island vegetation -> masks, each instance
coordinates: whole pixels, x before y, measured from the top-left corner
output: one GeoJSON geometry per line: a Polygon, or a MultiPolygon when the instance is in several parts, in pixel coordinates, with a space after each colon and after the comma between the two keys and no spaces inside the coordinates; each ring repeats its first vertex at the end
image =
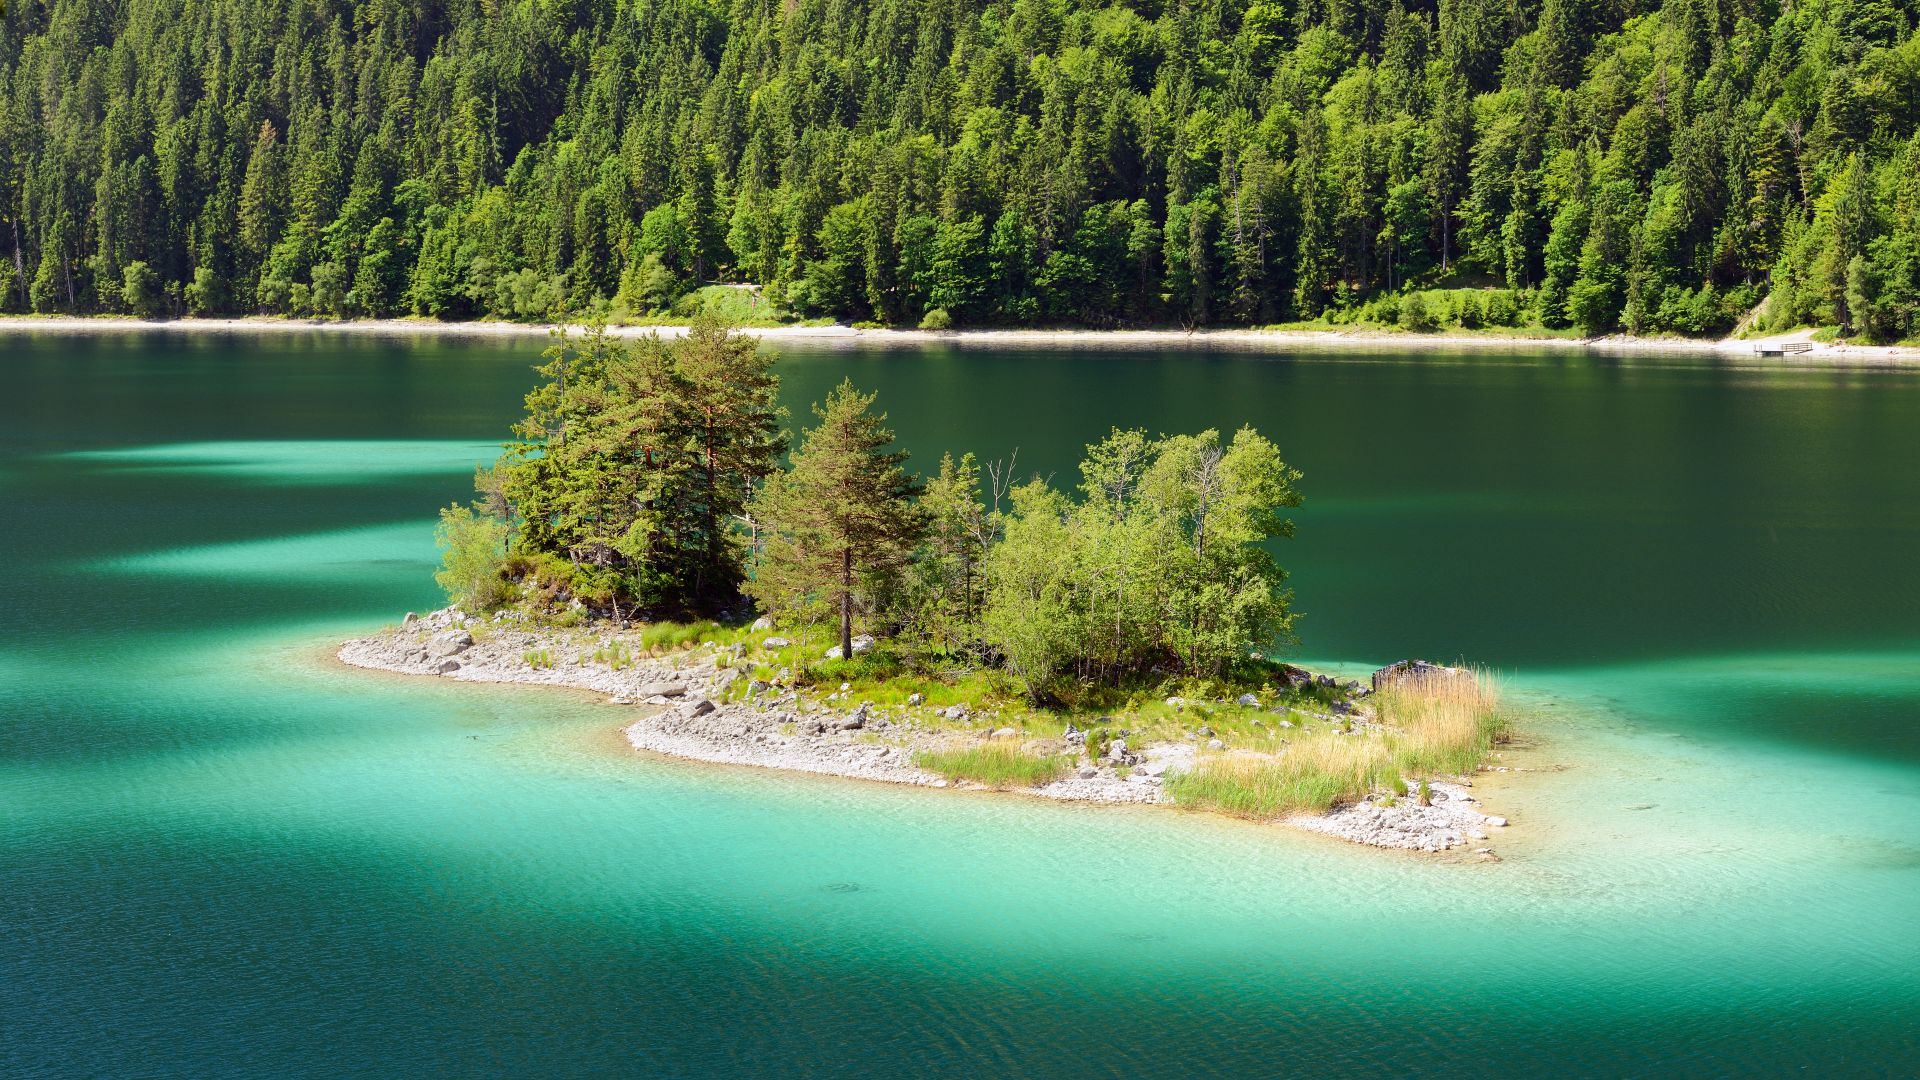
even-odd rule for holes
{"type": "MultiPolygon", "coordinates": [[[[683,339],[557,335],[507,453],[477,474],[478,501],[442,512],[443,584],[458,616],[439,616],[460,649],[499,629],[520,634],[504,662],[548,675],[558,662],[611,671],[692,652],[707,659],[708,698],[766,709],[793,708],[785,734],[896,724],[925,736],[909,739],[914,766],[956,782],[1033,788],[1075,777],[1119,781],[1170,745],[1181,753],[1144,776],[1181,803],[1266,818],[1404,791],[1424,803],[1424,783],[1473,774],[1506,732],[1494,687],[1475,673],[1421,664],[1366,685],[1309,674],[1274,657],[1291,639],[1296,614],[1272,542],[1291,536],[1300,476],[1257,431],[1163,435],[1118,429],[1087,449],[1075,488],[1015,475],[1013,464],[946,455],[925,479],[913,474],[873,397],[844,382],[813,408],[813,422],[788,449],[771,357],[719,324],[701,319],[683,339]]],[[[405,646],[414,663],[447,662],[420,628],[405,646]]],[[[652,698],[679,677],[668,672],[633,694],[652,698]]]]}
{"type": "Polygon", "coordinates": [[[1873,0],[1361,0],[1353,3],[862,0],[715,5],[693,0],[533,3],[308,0],[43,0],[9,5],[0,32],[0,311],[548,319],[683,320],[704,309],[752,323],[831,318],[896,326],[1349,324],[1710,335],[1811,326],[1878,341],[1913,337],[1920,296],[1920,51],[1913,5],[1873,0]]]}

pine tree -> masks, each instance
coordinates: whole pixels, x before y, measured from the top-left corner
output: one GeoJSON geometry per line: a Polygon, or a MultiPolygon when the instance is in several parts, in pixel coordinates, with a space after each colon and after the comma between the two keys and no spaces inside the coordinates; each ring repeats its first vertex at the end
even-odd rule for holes
{"type": "Polygon", "coordinates": [[[701,317],[674,351],[684,397],[676,404],[686,430],[686,447],[691,456],[688,492],[695,529],[679,539],[690,550],[689,598],[699,609],[714,610],[737,597],[743,571],[734,536],[755,488],[775,471],[788,445],[779,425],[785,414],[777,404],[778,378],[772,372],[773,356],[762,352],[753,338],[731,334],[718,321],[701,317]]]}
{"type": "Polygon", "coordinates": [[[785,611],[830,605],[838,621],[841,656],[851,658],[853,613],[907,558],[923,531],[921,515],[911,501],[921,487],[903,468],[907,453],[889,449],[894,434],[884,426],[886,415],[870,412],[876,395],[859,393],[847,379],[813,410],[819,423],[803,435],[788,472],[774,476],[757,492],[749,511],[762,548],[748,592],[770,610],[785,611]]]}

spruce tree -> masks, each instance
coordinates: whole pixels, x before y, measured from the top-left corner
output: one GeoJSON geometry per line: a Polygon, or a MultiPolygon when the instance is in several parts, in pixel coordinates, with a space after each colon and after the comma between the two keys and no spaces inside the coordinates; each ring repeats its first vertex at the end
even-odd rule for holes
{"type": "Polygon", "coordinates": [[[871,599],[873,588],[904,563],[923,532],[921,516],[912,502],[921,484],[902,468],[908,454],[890,448],[895,436],[885,425],[886,415],[871,412],[876,395],[861,393],[846,379],[814,411],[819,423],[804,434],[787,473],[774,475],[757,494],[749,510],[761,544],[761,555],[748,591],[767,608],[778,611],[830,605],[838,620],[841,656],[852,656],[852,623],[855,605],[871,599]]]}
{"type": "Polygon", "coordinates": [[[701,317],[674,350],[682,395],[678,409],[684,428],[689,477],[685,488],[693,529],[680,538],[689,569],[686,584],[692,606],[713,611],[737,598],[742,575],[736,528],[755,486],[775,472],[788,443],[779,426],[786,413],[777,404],[778,377],[772,373],[773,355],[761,351],[755,338],[730,334],[717,320],[701,317]]]}

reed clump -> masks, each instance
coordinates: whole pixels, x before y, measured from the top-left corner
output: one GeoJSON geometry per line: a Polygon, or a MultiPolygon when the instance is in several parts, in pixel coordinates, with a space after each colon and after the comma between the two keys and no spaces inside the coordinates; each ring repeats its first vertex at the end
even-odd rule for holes
{"type": "Polygon", "coordinates": [[[1401,790],[1400,780],[1417,776],[1424,791],[1428,777],[1470,774],[1507,735],[1507,722],[1500,711],[1498,682],[1485,672],[1469,671],[1460,674],[1402,681],[1369,698],[1375,711],[1373,724],[1351,736],[1326,729],[1296,736],[1275,754],[1230,753],[1203,758],[1192,770],[1169,778],[1166,788],[1178,804],[1255,818],[1322,812],[1382,789],[1401,790]]]}
{"type": "Polygon", "coordinates": [[[1401,680],[1372,697],[1377,722],[1389,730],[1388,740],[1393,744],[1395,763],[1404,775],[1422,778],[1439,775],[1464,775],[1473,772],[1508,735],[1509,727],[1500,705],[1500,687],[1497,678],[1484,671],[1468,670],[1461,674],[1401,680]]]}

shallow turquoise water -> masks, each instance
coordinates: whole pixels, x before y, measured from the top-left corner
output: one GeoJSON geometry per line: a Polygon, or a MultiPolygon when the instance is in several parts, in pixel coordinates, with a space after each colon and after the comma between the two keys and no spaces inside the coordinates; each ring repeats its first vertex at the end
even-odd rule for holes
{"type": "Polygon", "coordinates": [[[1435,358],[785,349],[788,395],[797,412],[845,373],[877,389],[916,454],[974,448],[1060,474],[1106,425],[1260,424],[1307,474],[1295,568],[1306,657],[1364,665],[1419,652],[1503,667],[1533,738],[1483,794],[1514,819],[1496,864],[1403,857],[1205,816],[1045,805],[717,770],[634,757],[613,733],[619,714],[587,697],[378,677],[327,664],[327,643],[434,601],[430,510],[456,497],[513,412],[538,345],[314,339],[0,338],[0,487],[14,542],[0,609],[0,1076],[1123,1075],[1908,1075],[1920,1070],[1920,566],[1920,375],[1500,354],[1435,358]]]}

